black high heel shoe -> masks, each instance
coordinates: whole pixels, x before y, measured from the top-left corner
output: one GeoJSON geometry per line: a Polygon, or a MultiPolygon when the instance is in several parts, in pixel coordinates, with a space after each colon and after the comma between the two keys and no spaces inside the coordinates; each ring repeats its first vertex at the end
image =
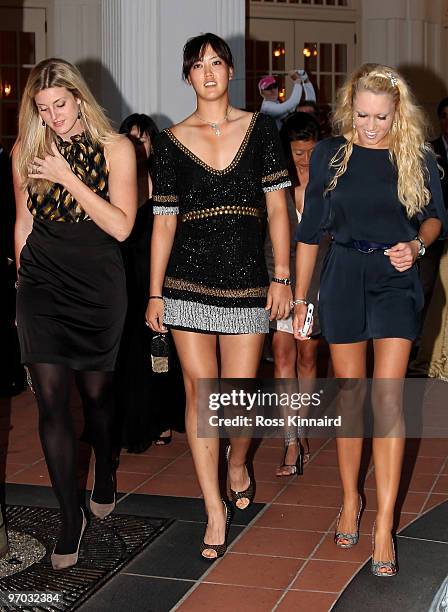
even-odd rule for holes
{"type": "MultiPolygon", "coordinates": [[[[230,494],[232,501],[237,509],[242,511],[246,510],[250,506],[254,499],[255,495],[255,482],[254,478],[250,475],[249,471],[246,466],[249,478],[249,483],[248,487],[244,490],[239,492],[235,491],[230,487],[230,494]],[[237,505],[237,500],[247,499],[248,501],[247,505],[243,509],[237,505]]],[[[230,451],[231,453],[231,447],[232,446],[228,445],[226,451],[226,458],[229,465],[230,451]]]]}
{"type": "Polygon", "coordinates": [[[225,538],[223,544],[208,544],[203,539],[200,549],[201,556],[205,559],[209,561],[213,561],[220,557],[224,555],[227,549],[227,539],[230,526],[232,518],[232,511],[230,507],[225,500],[222,500],[225,508],[226,523],[225,526],[225,538]],[[212,550],[216,552],[216,556],[212,557],[205,556],[203,553],[206,550],[212,550]]]}
{"type": "Polygon", "coordinates": [[[287,477],[295,475],[298,476],[303,475],[304,454],[302,445],[299,442],[298,447],[298,455],[295,464],[286,464],[285,461],[289,446],[285,447],[283,462],[279,467],[279,469],[287,468],[291,471],[287,474],[276,474],[277,477],[287,477]]]}

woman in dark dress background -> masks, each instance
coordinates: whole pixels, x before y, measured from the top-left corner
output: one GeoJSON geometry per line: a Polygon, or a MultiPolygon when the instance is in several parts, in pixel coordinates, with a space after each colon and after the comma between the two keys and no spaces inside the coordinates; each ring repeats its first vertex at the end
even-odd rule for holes
{"type": "Polygon", "coordinates": [[[137,160],[138,204],[136,219],[131,235],[120,245],[124,261],[128,299],[128,307],[115,375],[117,422],[117,446],[122,447],[133,453],[143,453],[155,439],[157,445],[163,445],[171,440],[172,428],[183,431],[183,414],[185,402],[181,370],[174,354],[169,372],[156,374],[151,370],[150,341],[154,335],[143,322],[149,293],[149,277],[150,243],[153,222],[152,205],[152,187],[151,172],[153,143],[159,131],[154,121],[148,115],[133,113],[121,123],[119,132],[128,136],[135,146],[137,160]]]}
{"type": "Polygon", "coordinates": [[[115,481],[112,461],[113,449],[113,374],[126,311],[126,293],[124,269],[118,242],[127,238],[134,223],[137,199],[135,152],[129,140],[115,133],[77,68],[62,59],[46,59],[31,70],[22,98],[19,117],[19,134],[13,153],[13,169],[16,204],[15,247],[18,268],[17,323],[22,361],[29,369],[39,411],[39,432],[51,481],[61,509],[61,529],[51,557],[53,569],[63,569],[76,564],[86,521],[78,493],[75,434],[69,405],[70,389],[74,378],[82,399],[85,417],[95,453],[95,479],[89,503],[92,513],[99,518],[105,518],[115,507],[115,481]]]}
{"type": "MultiPolygon", "coordinates": [[[[389,67],[367,63],[355,71],[341,90],[334,119],[337,137],[326,140],[316,146],[311,159],[309,184],[305,196],[304,215],[296,233],[297,244],[297,270],[294,330],[298,341],[305,316],[308,287],[323,232],[327,229],[334,238],[321,275],[319,310],[322,333],[329,343],[336,378],[359,379],[351,389],[342,385],[340,399],[352,401],[341,414],[355,427],[363,401],[364,386],[359,380],[366,378],[366,357],[367,341],[373,338],[374,360],[372,403],[375,420],[373,448],[377,494],[377,512],[373,536],[372,573],[382,577],[396,575],[397,567],[392,537],[394,513],[400,481],[404,446],[404,426],[402,410],[402,380],[405,376],[412,342],[419,332],[423,295],[415,261],[438,236],[446,219],[436,159],[425,139],[425,121],[422,113],[413,101],[407,84],[399,74],[389,67]]],[[[349,548],[358,542],[362,501],[357,490],[363,439],[359,437],[337,437],[337,447],[340,473],[343,490],[343,504],[336,529],[335,542],[338,547],[349,548]]]]}

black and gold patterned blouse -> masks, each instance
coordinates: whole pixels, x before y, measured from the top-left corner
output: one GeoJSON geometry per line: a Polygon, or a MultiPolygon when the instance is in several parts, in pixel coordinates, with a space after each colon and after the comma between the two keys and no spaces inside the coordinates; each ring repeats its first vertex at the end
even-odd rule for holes
{"type": "Polygon", "coordinates": [[[163,293],[165,300],[165,323],[172,326],[221,333],[265,333],[268,329],[268,313],[264,310],[269,282],[264,255],[263,242],[266,213],[265,193],[290,186],[276,126],[272,119],[263,114],[255,113],[239,149],[230,165],[222,170],[213,169],[196,156],[179,141],[169,129],[160,134],[155,146],[153,203],[155,214],[178,215],[179,223],[166,273],[163,293]]]}
{"type": "MultiPolygon", "coordinates": [[[[105,200],[109,201],[108,188],[108,171],[103,147],[92,143],[84,133],[71,137],[71,141],[65,141],[58,137],[57,142],[58,149],[67,161],[75,175],[94,192],[105,200]]],[[[42,220],[65,222],[76,222],[89,221],[90,218],[68,191],[60,184],[54,183],[47,192],[40,194],[30,192],[27,205],[34,218],[42,220]]]]}

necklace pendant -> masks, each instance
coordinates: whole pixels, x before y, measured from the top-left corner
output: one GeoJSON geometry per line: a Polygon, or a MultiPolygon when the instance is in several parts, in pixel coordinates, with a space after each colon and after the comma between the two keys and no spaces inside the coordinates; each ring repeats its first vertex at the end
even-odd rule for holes
{"type": "Polygon", "coordinates": [[[210,123],[211,128],[214,130],[216,136],[220,136],[221,135],[221,131],[218,123],[210,123]]]}

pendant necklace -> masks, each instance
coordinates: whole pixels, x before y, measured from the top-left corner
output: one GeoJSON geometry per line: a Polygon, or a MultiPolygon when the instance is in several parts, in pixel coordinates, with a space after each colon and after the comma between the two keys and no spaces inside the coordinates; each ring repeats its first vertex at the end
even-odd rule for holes
{"type": "Polygon", "coordinates": [[[203,123],[205,123],[211,127],[214,132],[216,136],[220,136],[222,132],[221,133],[220,125],[227,121],[229,115],[233,108],[232,106],[229,106],[227,112],[225,116],[221,121],[217,122],[210,122],[202,118],[196,111],[195,114],[203,123]]]}

